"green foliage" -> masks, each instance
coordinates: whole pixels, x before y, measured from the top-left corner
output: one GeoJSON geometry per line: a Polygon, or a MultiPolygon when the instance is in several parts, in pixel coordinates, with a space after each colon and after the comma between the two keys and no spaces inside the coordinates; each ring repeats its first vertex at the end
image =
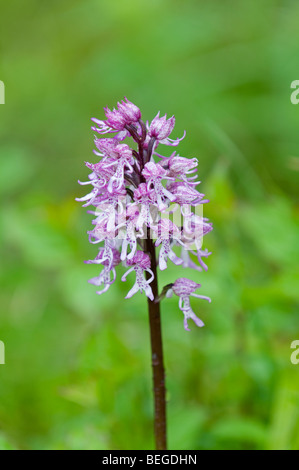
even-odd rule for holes
{"type": "Polygon", "coordinates": [[[87,177],[84,160],[94,161],[89,117],[103,117],[102,106],[112,106],[125,95],[140,106],[146,118],[151,119],[158,110],[177,117],[176,136],[187,130],[187,136],[180,148],[180,155],[198,157],[202,189],[211,201],[203,213],[214,222],[214,230],[204,242],[213,252],[207,273],[182,272],[176,266],[160,274],[160,287],[175,280],[179,273],[202,283],[202,293],[213,298],[210,305],[194,298],[194,308],[207,326],[185,333],[176,298],[162,301],[169,410],[169,445],[171,449],[299,449],[299,367],[290,363],[290,343],[299,338],[298,205],[298,107],[290,104],[290,82],[298,78],[298,3],[262,0],[246,2],[157,0],[149,2],[115,0],[111,2],[88,0],[42,2],[30,0],[18,4],[18,10],[11,1],[1,5],[0,79],[6,84],[6,104],[0,107],[0,142],[1,244],[0,338],[6,345],[6,365],[0,365],[0,449],[153,449],[151,377],[148,322],[145,296],[124,300],[129,283],[118,281],[105,296],[98,297],[87,281],[99,268],[82,263],[96,254],[96,247],[89,246],[86,234],[92,220],[73,198],[85,194],[76,182],[87,177]]]}

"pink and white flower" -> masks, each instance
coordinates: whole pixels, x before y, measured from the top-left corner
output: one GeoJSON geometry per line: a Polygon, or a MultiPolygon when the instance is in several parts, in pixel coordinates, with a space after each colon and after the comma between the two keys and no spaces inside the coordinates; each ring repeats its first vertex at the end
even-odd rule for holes
{"type": "Polygon", "coordinates": [[[165,203],[165,199],[167,198],[171,201],[175,201],[175,196],[167,189],[162,185],[162,180],[169,179],[173,179],[167,176],[167,171],[159,163],[149,162],[145,164],[142,174],[147,182],[147,186],[149,190],[152,188],[154,189],[156,195],[157,203],[159,210],[163,211],[167,206],[165,203]]]}
{"type": "MultiPolygon", "coordinates": [[[[94,228],[87,232],[90,243],[100,246],[97,257],[86,263],[103,265],[101,273],[88,282],[102,288],[96,293],[106,292],[116,279],[116,266],[122,262],[129,268],[122,278],[123,282],[131,272],[135,272],[136,280],[125,298],[129,298],[139,291],[144,292],[151,302],[160,300],[157,290],[157,283],[152,283],[156,274],[156,267],[148,253],[153,254],[154,247],[152,241],[149,247],[145,239],[152,233],[156,237],[155,247],[159,247],[158,267],[165,271],[169,259],[181,268],[192,268],[201,273],[208,268],[205,260],[211,253],[202,247],[202,239],[212,228],[212,224],[205,218],[198,215],[196,208],[202,209],[201,205],[208,202],[204,195],[196,190],[198,162],[196,158],[187,159],[174,152],[167,158],[158,153],[159,145],[177,146],[184,137],[177,139],[169,138],[175,126],[175,117],[160,116],[160,111],[149,124],[142,121],[140,108],[125,98],[117,104],[117,108],[105,108],[105,120],[94,118],[92,130],[96,133],[94,154],[101,160],[95,163],[86,162],[86,166],[91,170],[87,181],[78,182],[82,185],[91,185],[91,189],[87,195],[76,199],[85,206],[95,206],[95,211],[87,211],[94,215],[94,228]],[[133,138],[134,147],[123,142],[128,138],[133,138]],[[175,246],[181,247],[180,257],[174,252],[175,246]],[[175,208],[179,208],[180,222],[175,217],[175,208]],[[173,215],[173,222],[165,217],[173,215]]],[[[203,322],[193,313],[190,304],[190,296],[211,300],[207,297],[193,293],[201,285],[187,278],[179,278],[174,283],[166,285],[162,291],[162,297],[174,293],[179,296],[179,306],[184,315],[184,326],[188,330],[188,319],[192,319],[198,326],[203,326],[203,322]]]]}
{"type": "Polygon", "coordinates": [[[184,327],[186,331],[190,331],[188,324],[188,319],[192,319],[199,328],[205,326],[201,319],[198,318],[193,311],[190,305],[190,296],[202,299],[208,300],[209,303],[211,300],[209,297],[196,294],[193,292],[202,286],[193,281],[186,278],[180,278],[175,281],[168,295],[169,297],[171,294],[171,290],[179,297],[179,309],[183,312],[184,316],[184,327]]]}
{"type": "Polygon", "coordinates": [[[137,251],[137,252],[132,259],[127,261],[127,265],[132,267],[122,276],[121,280],[125,282],[127,275],[133,271],[135,271],[136,275],[136,280],[134,285],[126,296],[125,298],[127,299],[131,297],[139,291],[141,292],[144,291],[146,295],[149,299],[154,300],[153,293],[150,284],[154,278],[154,274],[151,269],[151,263],[149,255],[141,251],[137,251]],[[149,273],[151,277],[148,279],[143,278],[145,272],[149,273]]]}
{"type": "Polygon", "coordinates": [[[183,260],[178,257],[171,248],[171,243],[174,241],[180,241],[181,232],[176,225],[172,223],[169,219],[162,219],[152,228],[157,237],[155,244],[155,246],[159,246],[161,244],[159,255],[159,266],[161,270],[165,270],[167,267],[167,259],[169,258],[174,264],[179,265],[183,264],[183,260]]]}

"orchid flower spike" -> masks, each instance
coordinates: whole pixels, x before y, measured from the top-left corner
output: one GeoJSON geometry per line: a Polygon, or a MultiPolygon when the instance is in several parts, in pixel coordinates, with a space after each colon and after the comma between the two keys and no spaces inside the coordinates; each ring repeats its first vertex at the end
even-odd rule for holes
{"type": "Polygon", "coordinates": [[[184,315],[184,327],[188,330],[188,320],[192,319],[198,326],[203,326],[203,322],[195,315],[190,305],[190,298],[195,297],[210,301],[209,297],[193,293],[201,285],[192,280],[182,277],[163,287],[161,296],[157,291],[157,283],[153,282],[157,275],[157,269],[166,271],[170,261],[180,269],[188,268],[195,269],[196,277],[208,270],[207,259],[212,252],[202,248],[202,240],[214,227],[202,214],[203,208],[209,202],[205,195],[196,189],[199,183],[197,175],[198,162],[197,158],[185,158],[174,152],[169,156],[160,155],[159,145],[177,146],[185,136],[175,139],[170,138],[175,126],[175,117],[161,116],[159,111],[151,122],[144,122],[139,107],[125,97],[117,103],[116,107],[104,108],[105,119],[92,118],[95,148],[93,152],[97,161],[85,163],[90,172],[85,182],[78,181],[80,185],[89,187],[89,193],[76,199],[85,207],[94,206],[93,210],[87,211],[95,216],[92,222],[94,226],[88,233],[89,242],[98,248],[98,254],[86,263],[101,266],[101,270],[98,276],[92,278],[89,282],[99,288],[98,295],[106,292],[116,279],[116,267],[122,263],[128,268],[120,280],[125,281],[130,273],[135,272],[135,283],[126,296],[127,299],[139,292],[144,292],[150,302],[157,302],[173,293],[179,296],[179,307],[184,315]],[[157,263],[155,250],[159,250],[157,263]],[[181,254],[175,253],[179,247],[181,254]],[[146,241],[149,236],[153,241],[146,241]]]}

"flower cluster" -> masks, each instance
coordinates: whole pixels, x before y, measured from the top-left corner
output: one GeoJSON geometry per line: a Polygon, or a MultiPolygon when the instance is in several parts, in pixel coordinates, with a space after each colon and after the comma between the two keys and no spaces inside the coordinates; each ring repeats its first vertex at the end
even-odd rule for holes
{"type": "Polygon", "coordinates": [[[125,281],[129,273],[135,272],[136,280],[126,297],[127,299],[139,291],[143,292],[154,303],[175,293],[179,298],[179,307],[184,315],[184,327],[188,330],[187,320],[191,318],[197,326],[203,326],[203,322],[197,318],[190,306],[190,296],[211,300],[207,297],[198,295],[193,293],[200,285],[193,281],[182,277],[164,287],[162,295],[154,297],[151,284],[156,275],[156,267],[147,243],[147,239],[154,240],[154,246],[159,248],[158,265],[160,270],[166,270],[169,261],[182,268],[192,268],[198,271],[207,270],[207,266],[204,260],[212,253],[202,249],[202,237],[212,229],[212,224],[202,216],[202,206],[209,201],[195,188],[199,183],[196,172],[198,163],[196,158],[189,159],[181,156],[175,151],[168,157],[162,155],[157,151],[159,145],[176,147],[185,136],[175,139],[169,138],[175,126],[175,116],[168,118],[158,113],[151,123],[143,121],[138,107],[125,98],[113,109],[105,108],[106,120],[93,119],[96,149],[93,153],[101,159],[96,163],[85,163],[91,171],[88,182],[78,182],[83,185],[91,185],[92,190],[85,196],[76,200],[84,202],[83,206],[94,206],[96,210],[88,211],[96,217],[93,221],[94,228],[88,232],[90,243],[100,244],[99,252],[95,259],[86,263],[102,264],[102,273],[88,282],[98,286],[98,295],[107,291],[116,278],[116,266],[122,263],[129,268],[121,279],[125,281]],[[124,142],[128,138],[134,139],[131,146],[124,142]]]}

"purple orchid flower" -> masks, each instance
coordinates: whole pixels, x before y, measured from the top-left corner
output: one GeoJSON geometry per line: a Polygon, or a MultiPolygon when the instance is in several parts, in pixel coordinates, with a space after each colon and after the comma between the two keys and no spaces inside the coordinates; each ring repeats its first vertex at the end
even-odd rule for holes
{"type": "Polygon", "coordinates": [[[91,171],[86,182],[78,182],[82,185],[91,185],[91,189],[87,195],[76,199],[85,206],[95,206],[95,211],[87,211],[94,215],[94,228],[87,232],[90,243],[101,246],[95,259],[86,262],[103,266],[101,273],[88,282],[103,289],[96,292],[100,294],[107,291],[116,278],[116,266],[122,263],[129,268],[122,278],[123,282],[131,272],[135,272],[137,279],[125,298],[130,298],[139,291],[144,292],[150,302],[158,302],[164,295],[169,296],[172,292],[180,297],[179,306],[184,315],[184,329],[188,330],[187,320],[191,318],[199,327],[203,325],[190,308],[190,296],[211,300],[193,293],[201,285],[196,282],[182,277],[164,288],[162,297],[157,294],[157,283],[152,281],[157,277],[157,267],[161,270],[167,270],[168,259],[181,269],[192,268],[198,275],[209,268],[205,261],[211,253],[202,247],[202,238],[214,228],[209,221],[196,211],[209,201],[196,189],[198,160],[194,158],[185,158],[174,152],[168,157],[158,154],[159,145],[177,146],[184,137],[177,139],[169,138],[175,126],[175,117],[160,116],[160,111],[150,123],[143,122],[140,109],[127,99],[118,102],[116,108],[105,108],[105,121],[94,118],[92,130],[96,132],[94,155],[101,160],[94,163],[85,162],[91,171]],[[133,139],[135,146],[129,145],[125,139],[133,139]],[[174,250],[176,246],[181,249],[181,254],[177,255],[174,250]],[[160,252],[156,263],[155,246],[160,252]],[[151,235],[155,238],[155,242],[148,240],[151,235]],[[178,209],[179,219],[174,217],[178,209]]]}
{"type": "Polygon", "coordinates": [[[120,264],[121,260],[118,250],[114,248],[112,248],[107,257],[107,253],[105,253],[105,249],[101,249],[98,254],[94,261],[88,261],[85,263],[91,263],[102,264],[104,267],[102,271],[98,276],[91,279],[88,282],[98,287],[102,285],[104,286],[102,290],[98,290],[97,294],[101,295],[101,294],[106,292],[109,288],[116,280],[116,272],[115,267],[120,264]]]}
{"type": "Polygon", "coordinates": [[[132,267],[122,276],[121,280],[125,281],[128,274],[134,270],[136,274],[136,280],[134,285],[125,298],[127,299],[131,297],[139,291],[144,291],[147,297],[154,301],[153,293],[150,284],[154,278],[154,275],[151,269],[150,270],[151,263],[149,255],[141,251],[137,251],[136,256],[135,254],[131,260],[127,260],[127,265],[132,267]],[[145,280],[144,276],[144,272],[148,272],[151,276],[149,280],[145,280]]]}
{"type": "Polygon", "coordinates": [[[160,111],[156,116],[148,127],[148,137],[156,140],[157,141],[156,145],[161,144],[173,146],[177,146],[181,140],[185,137],[185,132],[182,138],[178,139],[170,139],[169,136],[173,130],[175,125],[175,117],[173,116],[167,120],[166,115],[160,118],[160,111]]]}
{"type": "Polygon", "coordinates": [[[172,290],[179,298],[179,309],[183,312],[184,316],[184,327],[186,331],[190,331],[187,320],[191,318],[198,327],[203,327],[204,323],[195,314],[191,308],[190,303],[190,296],[211,301],[209,297],[196,294],[193,293],[198,288],[202,286],[189,279],[185,278],[178,278],[169,290],[166,295],[169,297],[172,295],[172,290]]]}
{"type": "Polygon", "coordinates": [[[156,226],[153,226],[153,230],[158,237],[156,241],[155,246],[162,244],[159,254],[159,266],[161,270],[165,270],[167,267],[167,259],[169,258],[174,264],[179,265],[183,263],[183,260],[178,257],[171,248],[171,244],[174,240],[180,242],[181,233],[178,227],[168,219],[161,219],[156,226]]]}
{"type": "Polygon", "coordinates": [[[162,179],[173,179],[167,175],[167,171],[160,165],[153,162],[150,162],[145,164],[142,174],[145,178],[147,182],[148,189],[153,188],[157,198],[157,203],[159,211],[163,211],[167,206],[165,203],[165,199],[167,198],[171,201],[175,201],[175,196],[162,185],[162,179]]]}
{"type": "Polygon", "coordinates": [[[120,141],[130,135],[129,131],[125,127],[137,123],[141,117],[141,113],[138,107],[125,98],[121,103],[118,103],[118,109],[110,110],[108,107],[104,109],[106,117],[106,120],[99,120],[93,117],[92,120],[96,125],[96,127],[92,127],[92,131],[93,130],[100,134],[112,133],[119,132],[113,137],[120,141]]]}

